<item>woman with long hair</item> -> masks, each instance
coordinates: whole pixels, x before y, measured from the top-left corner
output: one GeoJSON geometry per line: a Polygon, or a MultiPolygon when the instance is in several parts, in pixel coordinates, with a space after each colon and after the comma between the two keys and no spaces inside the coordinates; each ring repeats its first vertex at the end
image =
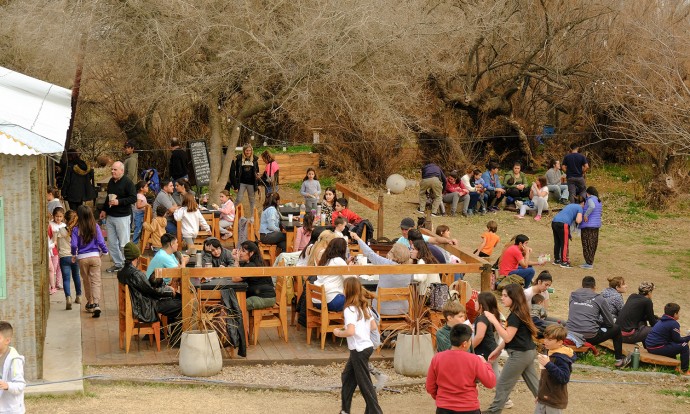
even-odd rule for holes
{"type": "Polygon", "coordinates": [[[307,253],[307,261],[306,266],[317,266],[326,248],[329,244],[336,236],[334,232],[330,230],[324,230],[318,237],[317,241],[314,243],[307,253]]]}
{"type": "Polygon", "coordinates": [[[278,186],[279,182],[279,166],[272,154],[266,149],[261,155],[261,159],[265,164],[265,170],[263,174],[262,178],[266,191],[266,197],[273,193],[277,193],[279,190],[278,186]]]}
{"type": "Polygon", "coordinates": [[[503,367],[496,388],[496,394],[492,403],[486,412],[491,413],[501,412],[508,400],[511,393],[519,378],[523,378],[531,392],[536,398],[539,386],[539,380],[536,374],[534,362],[536,355],[536,346],[534,340],[537,334],[537,329],[532,320],[524,292],[521,286],[516,284],[510,284],[502,290],[501,300],[504,306],[510,310],[510,314],[507,319],[505,329],[495,314],[488,310],[484,310],[483,314],[493,326],[504,342],[497,346],[495,350],[490,353],[488,361],[493,363],[505,347],[509,356],[503,367]]]}
{"type": "Polygon", "coordinates": [[[85,308],[87,312],[93,313],[92,318],[100,318],[101,311],[99,304],[101,297],[101,254],[108,254],[108,250],[101,232],[100,228],[96,223],[94,216],[90,207],[86,205],[80,205],[77,209],[77,225],[72,229],[70,246],[72,257],[72,263],[79,263],[80,275],[84,281],[83,285],[85,294],[87,301],[85,308]]]}
{"type": "Polygon", "coordinates": [[[263,205],[264,209],[261,215],[260,222],[260,239],[261,243],[272,245],[277,245],[282,252],[286,252],[286,234],[281,231],[280,226],[280,214],[278,210],[279,193],[274,193],[267,197],[263,205]]]}
{"type": "MultiPolygon", "coordinates": [[[[233,281],[238,282],[245,282],[248,286],[246,296],[247,310],[270,308],[274,306],[276,302],[276,293],[271,276],[260,276],[252,277],[250,276],[245,278],[241,277],[232,277],[233,281]]],[[[264,262],[257,244],[252,241],[246,241],[241,244],[239,249],[234,249],[232,253],[235,267],[264,267],[264,262]]]]}
{"type": "Polygon", "coordinates": [[[377,330],[378,328],[371,312],[361,284],[357,277],[345,279],[344,283],[345,303],[345,308],[343,312],[344,327],[335,329],[334,336],[347,338],[350,355],[341,376],[342,380],[341,395],[341,413],[350,413],[352,398],[355,390],[358,386],[366,404],[365,413],[383,413],[378,403],[375,389],[371,380],[368,364],[374,348],[371,339],[371,331],[377,330]]]}
{"type": "Polygon", "coordinates": [[[254,155],[252,144],[247,143],[243,146],[242,153],[237,155],[231,166],[230,181],[237,194],[235,205],[241,204],[243,195],[246,191],[250,204],[250,212],[253,213],[255,205],[255,196],[259,174],[258,157],[254,155]]]}
{"type": "Polygon", "coordinates": [[[520,200],[516,201],[516,206],[520,208],[519,214],[515,218],[523,219],[528,210],[532,211],[536,210],[537,214],[534,218],[535,221],[540,221],[543,210],[548,210],[548,198],[549,194],[547,185],[546,184],[546,179],[544,176],[540,176],[532,185],[530,191],[530,196],[533,206],[530,206],[520,200]]]}
{"type": "Polygon", "coordinates": [[[193,194],[187,193],[183,196],[182,207],[176,210],[173,214],[174,219],[181,223],[181,232],[183,241],[187,244],[187,251],[192,254],[196,253],[196,249],[194,247],[194,241],[198,236],[200,227],[205,231],[210,232],[211,228],[210,227],[203,217],[199,209],[193,194]]]}
{"type": "MultiPolygon", "coordinates": [[[[417,264],[436,264],[440,262],[434,257],[427,244],[422,238],[411,242],[410,251],[410,256],[413,262],[417,264]]],[[[413,279],[414,281],[419,283],[419,295],[425,295],[428,289],[432,283],[442,283],[438,273],[430,273],[428,274],[414,274],[413,279]]]]}
{"type": "Polygon", "coordinates": [[[335,210],[336,198],[336,189],[333,187],[325,187],[323,199],[321,202],[321,213],[326,215],[325,219],[325,223],[332,223],[332,215],[335,210]]]}
{"type": "MultiPolygon", "coordinates": [[[[353,277],[349,275],[319,275],[314,284],[319,286],[323,285],[325,290],[327,305],[329,311],[338,312],[342,310],[345,302],[345,298],[343,288],[343,279],[353,277]]],[[[319,266],[347,266],[347,241],[343,238],[337,237],[330,241],[318,263],[319,266]]],[[[321,307],[321,302],[316,299],[312,300],[317,307],[321,307]]]]}

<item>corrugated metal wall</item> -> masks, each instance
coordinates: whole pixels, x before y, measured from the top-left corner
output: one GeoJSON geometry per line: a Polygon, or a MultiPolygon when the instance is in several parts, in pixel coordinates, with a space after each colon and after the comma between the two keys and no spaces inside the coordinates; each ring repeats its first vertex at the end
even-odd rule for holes
{"type": "Polygon", "coordinates": [[[46,201],[46,162],[44,156],[15,156],[0,154],[0,193],[4,197],[6,270],[8,295],[6,300],[0,300],[0,318],[12,322],[15,331],[13,346],[26,357],[25,376],[29,379],[42,378],[43,350],[49,307],[48,282],[48,272],[46,201]]]}

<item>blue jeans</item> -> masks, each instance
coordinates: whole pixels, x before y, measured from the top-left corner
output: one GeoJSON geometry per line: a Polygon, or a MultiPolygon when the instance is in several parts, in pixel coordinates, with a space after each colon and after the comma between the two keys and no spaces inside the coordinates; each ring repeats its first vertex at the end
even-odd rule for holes
{"type": "Polygon", "coordinates": [[[172,221],[168,220],[166,226],[166,233],[168,233],[175,237],[177,237],[177,223],[174,221],[172,221]]]}
{"type": "Polygon", "coordinates": [[[524,268],[520,267],[508,273],[511,274],[516,274],[520,276],[525,280],[525,284],[524,287],[526,288],[530,286],[531,286],[532,279],[534,278],[535,272],[534,268],[530,266],[531,267],[524,268]]]}
{"type": "Polygon", "coordinates": [[[62,274],[63,282],[63,286],[65,297],[71,297],[70,286],[70,275],[74,281],[76,293],[77,297],[82,295],[82,291],[79,267],[77,262],[72,263],[72,259],[71,255],[66,257],[62,257],[59,259],[59,263],[62,274]]]}
{"type": "Polygon", "coordinates": [[[106,220],[107,238],[107,244],[109,252],[113,261],[116,266],[120,267],[124,266],[124,259],[123,248],[130,240],[130,216],[118,217],[108,216],[106,220]]]}
{"type": "Polygon", "coordinates": [[[133,243],[138,244],[142,231],[144,215],[144,210],[138,211],[140,210],[134,210],[134,230],[132,240],[133,243]]]}
{"type": "MultiPolygon", "coordinates": [[[[343,310],[345,302],[345,296],[342,294],[337,294],[327,305],[328,310],[332,312],[338,312],[343,310]]],[[[314,305],[317,309],[321,309],[321,303],[314,303],[314,305]]]]}

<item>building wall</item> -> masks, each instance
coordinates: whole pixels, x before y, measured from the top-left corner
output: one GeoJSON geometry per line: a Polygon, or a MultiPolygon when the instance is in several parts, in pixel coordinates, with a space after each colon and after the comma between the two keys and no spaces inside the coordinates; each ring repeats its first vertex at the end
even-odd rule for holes
{"type": "Polygon", "coordinates": [[[14,327],[13,346],[26,357],[25,372],[27,379],[34,380],[42,377],[43,351],[49,307],[48,280],[47,226],[45,193],[46,195],[46,162],[43,156],[15,156],[0,154],[0,192],[4,200],[5,242],[7,299],[0,301],[0,318],[9,321],[14,327]]]}

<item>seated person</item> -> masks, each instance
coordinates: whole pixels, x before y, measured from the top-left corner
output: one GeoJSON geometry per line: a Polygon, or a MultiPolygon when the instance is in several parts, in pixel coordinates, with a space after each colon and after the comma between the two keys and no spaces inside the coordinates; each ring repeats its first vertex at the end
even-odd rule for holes
{"type": "Polygon", "coordinates": [[[531,300],[531,305],[530,312],[533,322],[537,328],[540,336],[544,333],[543,332],[547,325],[545,322],[547,316],[547,312],[543,305],[545,298],[540,294],[535,294],[531,300]]]}
{"type": "Polygon", "coordinates": [[[343,198],[337,198],[335,206],[335,210],[332,214],[332,223],[335,227],[336,223],[335,224],[337,217],[342,217],[346,219],[349,224],[356,225],[358,224],[364,219],[348,208],[347,209],[348,203],[347,199],[343,198]]]}
{"type": "Polygon", "coordinates": [[[498,163],[492,162],[487,166],[487,170],[482,175],[482,179],[485,184],[488,196],[487,205],[489,211],[498,211],[499,209],[498,205],[502,202],[505,191],[501,184],[498,172],[499,168],[498,163]]]}
{"type": "Polygon", "coordinates": [[[161,280],[157,280],[152,277],[156,268],[180,268],[185,267],[189,259],[189,256],[181,256],[181,261],[179,261],[175,253],[178,251],[178,242],[176,238],[167,232],[161,238],[161,243],[162,247],[154,256],[149,263],[146,274],[152,285],[157,287],[163,283],[170,284],[170,278],[165,278],[161,280]]]}
{"type": "MultiPolygon", "coordinates": [[[[347,275],[318,275],[314,284],[320,286],[324,286],[326,297],[328,310],[334,312],[338,312],[342,311],[345,303],[344,287],[343,283],[344,279],[353,276],[347,275]]],[[[319,266],[347,266],[347,243],[345,239],[341,237],[337,237],[330,241],[318,263],[319,266]]],[[[311,299],[317,308],[321,308],[321,302],[317,299],[311,299]]]]}
{"type": "MultiPolygon", "coordinates": [[[[364,255],[368,258],[369,262],[374,265],[395,264],[409,264],[410,260],[410,249],[400,244],[395,242],[385,258],[373,251],[369,245],[365,242],[356,233],[351,232],[350,237],[357,242],[359,247],[364,255]]],[[[412,274],[386,274],[380,275],[377,290],[380,288],[392,288],[407,287],[412,281],[412,274]]],[[[397,315],[407,313],[409,309],[409,303],[406,299],[401,301],[386,301],[381,304],[380,315],[397,315]]],[[[372,308],[377,311],[377,299],[372,300],[372,308]]]]}
{"type": "Polygon", "coordinates": [[[174,190],[174,181],[164,180],[161,183],[161,191],[159,191],[152,205],[153,212],[158,216],[159,206],[164,206],[167,213],[165,216],[167,221],[166,232],[173,234],[177,232],[177,224],[173,218],[173,214],[179,207],[172,195],[174,190]]]}
{"type": "Polygon", "coordinates": [[[446,185],[442,199],[443,203],[449,203],[451,206],[450,216],[455,216],[459,202],[462,202],[462,216],[468,216],[468,209],[470,202],[469,190],[464,185],[458,176],[458,172],[452,171],[446,178],[446,185]]]}
{"type": "Polygon", "coordinates": [[[644,342],[645,347],[649,353],[674,358],[679,354],[681,358],[681,372],[686,376],[690,376],[689,366],[690,358],[689,344],[690,340],[690,335],[684,336],[680,336],[680,324],[678,323],[680,307],[677,303],[667,303],[664,308],[664,314],[654,326],[644,342]]]}
{"type": "Polygon", "coordinates": [[[233,202],[230,198],[230,194],[228,190],[221,190],[219,197],[221,205],[213,204],[212,207],[220,212],[219,229],[221,234],[221,238],[225,240],[232,237],[232,232],[235,215],[235,207],[233,202]]]}
{"type": "Polygon", "coordinates": [[[281,231],[280,224],[281,217],[278,208],[278,203],[279,197],[278,193],[271,193],[266,199],[263,206],[264,209],[261,215],[260,222],[260,239],[261,243],[271,245],[277,245],[282,252],[286,251],[286,234],[281,231]]]}
{"type": "MultiPolygon", "coordinates": [[[[409,230],[415,230],[415,221],[411,218],[405,218],[400,222],[401,236],[396,241],[396,243],[401,244],[409,249],[410,247],[409,230]]],[[[457,245],[458,243],[456,239],[452,239],[437,235],[433,236],[422,235],[418,232],[421,236],[427,243],[434,244],[446,244],[457,245]]]]}
{"type": "Polygon", "coordinates": [[[304,216],[303,222],[302,226],[297,228],[295,233],[295,237],[294,244],[295,251],[302,251],[306,248],[309,243],[315,227],[314,223],[315,219],[314,215],[310,212],[306,212],[304,216]]]}
{"type": "MultiPolygon", "coordinates": [[[[410,252],[410,256],[414,264],[437,264],[439,263],[430,250],[428,244],[421,239],[413,240],[410,252]]],[[[439,273],[422,273],[413,275],[413,280],[419,284],[419,290],[418,288],[419,295],[427,295],[427,292],[432,283],[441,283],[441,279],[439,273]]]]}
{"type": "Polygon", "coordinates": [[[638,342],[644,343],[647,336],[658,319],[655,315],[653,310],[652,293],[654,289],[654,283],[646,281],[642,281],[639,286],[637,295],[634,293],[629,296],[625,304],[619,314],[616,322],[621,328],[621,332],[624,343],[634,344],[638,342]]]}
{"type": "Polygon", "coordinates": [[[520,234],[515,237],[513,245],[504,250],[499,262],[499,276],[504,277],[512,274],[516,274],[524,279],[524,283],[523,287],[529,287],[535,274],[535,271],[532,265],[542,265],[537,262],[530,261],[530,257],[532,249],[526,245],[529,241],[528,235],[520,234]]]}
{"type": "Polygon", "coordinates": [[[608,304],[613,317],[615,322],[625,303],[624,302],[622,294],[626,292],[627,288],[624,278],[620,276],[618,276],[607,279],[610,286],[602,291],[602,295],[608,304]]]}
{"type": "Polygon", "coordinates": [[[232,253],[230,250],[223,247],[218,239],[214,237],[209,237],[204,242],[203,246],[202,267],[229,267],[234,265],[234,261],[232,257],[232,253]]]}
{"type": "Polygon", "coordinates": [[[503,181],[504,186],[506,189],[506,196],[516,199],[529,199],[530,188],[529,181],[523,172],[521,172],[521,162],[515,162],[512,171],[506,174],[503,181]]]}
{"type": "Polygon", "coordinates": [[[437,353],[451,349],[450,332],[453,327],[458,324],[463,324],[467,321],[466,308],[457,300],[448,300],[442,309],[443,316],[446,322],[443,327],[436,332],[436,347],[437,353]]]}
{"type": "MultiPolygon", "coordinates": [[[[247,310],[270,308],[274,306],[276,302],[276,293],[272,278],[269,276],[249,276],[247,277],[233,277],[233,282],[244,282],[248,284],[247,293],[247,310]]],[[[233,250],[234,267],[264,267],[264,262],[257,244],[251,241],[246,241],[241,244],[239,249],[233,250]]]]}
{"type": "MultiPolygon", "coordinates": [[[[419,240],[425,243],[433,256],[436,260],[437,263],[444,264],[448,262],[445,255],[445,250],[437,246],[430,244],[426,240],[419,230],[415,229],[411,229],[408,233],[408,238],[410,245],[410,249],[412,249],[414,242],[419,240]]],[[[427,236],[430,241],[432,239],[427,236]]]]}
{"type": "Polygon", "coordinates": [[[563,204],[567,204],[569,196],[568,186],[565,182],[565,175],[561,169],[560,161],[556,159],[551,159],[549,165],[549,169],[545,174],[549,193],[553,194],[553,198],[563,204]]]}
{"type": "MultiPolygon", "coordinates": [[[[132,242],[128,242],[124,248],[125,263],[123,268],[117,272],[117,277],[119,282],[128,286],[130,290],[133,317],[144,323],[151,323],[159,321],[158,314],[162,314],[168,317],[168,323],[172,324],[179,319],[182,308],[181,297],[171,286],[153,287],[146,274],[137,268],[140,251],[139,247],[132,242]]],[[[170,344],[174,343],[175,339],[171,339],[170,344]]]]}
{"type": "Polygon", "coordinates": [[[622,350],[622,339],[620,327],[614,323],[608,305],[602,296],[595,291],[596,282],[593,276],[585,276],[582,281],[582,288],[571,293],[569,301],[569,312],[566,326],[569,331],[582,335],[586,341],[594,346],[612,338],[616,360],[615,366],[621,369],[629,364],[632,355],[624,356],[622,350]]]}
{"type": "Polygon", "coordinates": [[[347,220],[346,218],[341,216],[342,217],[338,217],[333,221],[334,225],[334,232],[337,238],[338,237],[347,239],[347,235],[346,237],[345,235],[347,224],[347,220]]]}
{"type": "Polygon", "coordinates": [[[426,381],[426,391],[434,398],[437,408],[437,413],[480,413],[480,402],[478,397],[477,382],[488,388],[494,388],[496,384],[496,378],[491,363],[487,362],[482,356],[467,352],[471,345],[472,329],[464,324],[457,324],[451,329],[450,334],[451,349],[449,351],[437,353],[433,358],[430,364],[426,381]]]}
{"type": "Polygon", "coordinates": [[[150,233],[150,237],[151,249],[155,252],[161,249],[161,238],[166,232],[167,220],[166,216],[167,212],[167,208],[162,205],[158,205],[156,209],[156,216],[153,218],[151,223],[145,222],[142,223],[144,230],[150,233]]]}

